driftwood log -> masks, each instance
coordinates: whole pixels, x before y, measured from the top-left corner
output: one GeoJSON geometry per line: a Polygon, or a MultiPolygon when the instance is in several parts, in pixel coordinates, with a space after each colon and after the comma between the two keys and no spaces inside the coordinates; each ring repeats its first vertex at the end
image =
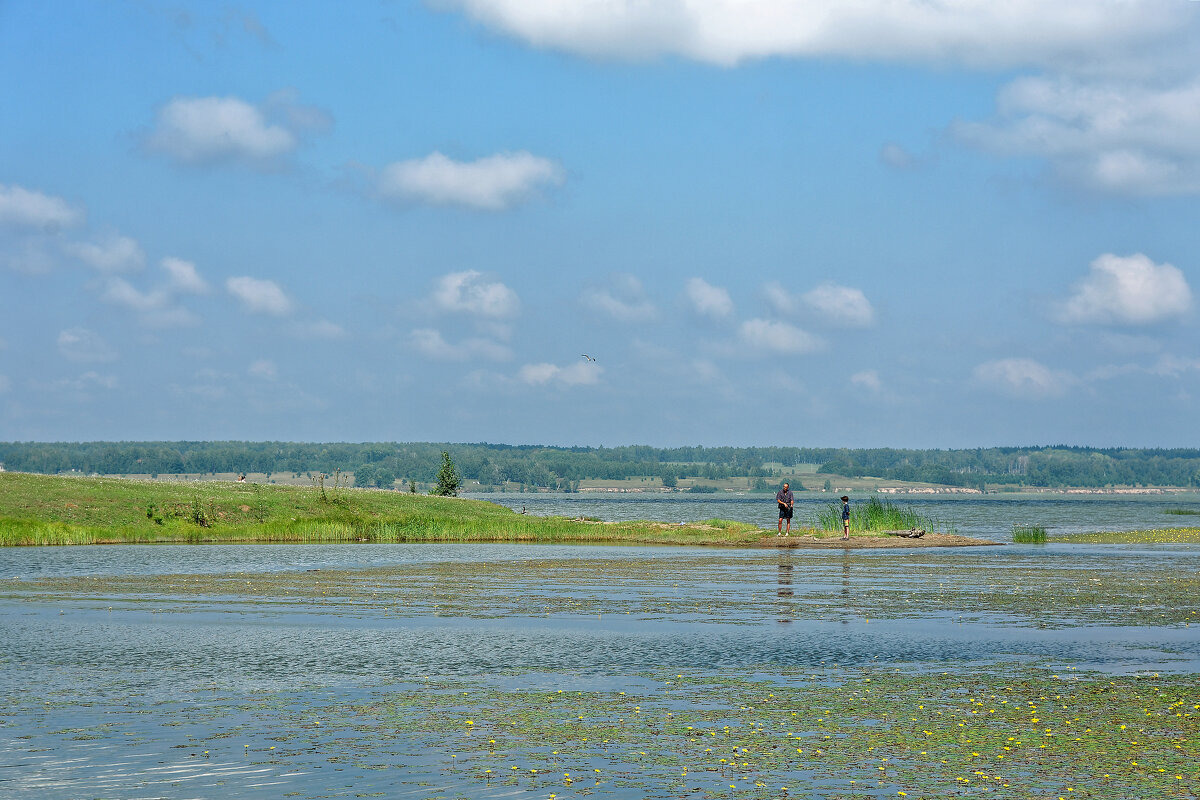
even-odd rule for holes
{"type": "Polygon", "coordinates": [[[899,537],[916,539],[924,536],[926,532],[924,529],[914,528],[907,530],[891,530],[883,531],[885,534],[899,537]]]}

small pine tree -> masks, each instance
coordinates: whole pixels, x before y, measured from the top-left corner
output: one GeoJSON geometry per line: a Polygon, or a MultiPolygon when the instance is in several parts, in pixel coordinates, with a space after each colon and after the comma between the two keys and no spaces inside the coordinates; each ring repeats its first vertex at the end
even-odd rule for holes
{"type": "Polygon", "coordinates": [[[460,477],[448,452],[442,451],[442,466],[438,473],[436,485],[430,494],[442,496],[456,496],[460,485],[460,477]]]}

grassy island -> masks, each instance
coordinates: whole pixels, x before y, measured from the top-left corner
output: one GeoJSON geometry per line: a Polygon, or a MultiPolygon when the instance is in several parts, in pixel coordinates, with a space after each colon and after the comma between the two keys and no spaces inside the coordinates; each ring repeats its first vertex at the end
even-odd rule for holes
{"type": "MultiPolygon", "coordinates": [[[[811,529],[794,530],[791,539],[777,542],[773,534],[750,524],[717,519],[677,525],[650,521],[606,523],[594,519],[529,516],[486,501],[347,488],[332,482],[304,487],[213,481],[150,481],[108,477],[55,476],[0,472],[0,546],[132,543],[335,542],[437,542],[454,541],[571,542],[749,546],[843,546],[833,533],[811,529]]],[[[912,540],[898,540],[881,532],[856,532],[852,541],[853,546],[920,545],[912,540]]],[[[926,544],[989,544],[981,541],[934,534],[926,544]]]]}

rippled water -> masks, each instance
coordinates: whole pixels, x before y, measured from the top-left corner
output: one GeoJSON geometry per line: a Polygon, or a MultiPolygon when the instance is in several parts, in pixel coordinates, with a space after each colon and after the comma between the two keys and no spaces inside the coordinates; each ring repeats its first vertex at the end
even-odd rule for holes
{"type": "MultiPolygon", "coordinates": [[[[634,686],[653,669],[677,668],[725,675],[894,664],[919,672],[956,664],[1028,663],[1125,673],[1152,670],[1200,673],[1200,627],[1186,624],[1186,609],[1162,607],[1171,585],[1200,571],[1200,548],[1057,545],[842,553],[691,548],[524,545],[360,545],[115,546],[0,550],[0,700],[0,798],[239,798],[388,796],[547,797],[541,787],[466,783],[428,739],[364,722],[354,736],[325,734],[317,723],[334,709],[382,703],[431,679],[484,683],[509,674],[547,675],[559,687],[634,686]],[[1107,619],[1078,598],[1093,583],[1124,580],[1147,588],[1123,595],[1107,619]],[[1007,600],[1056,581],[1066,588],[1059,608],[1007,600]]],[[[1064,531],[1170,526],[1190,519],[1163,515],[1164,507],[1187,507],[1182,500],[928,500],[932,514],[955,523],[961,533],[1005,539],[1013,521],[1036,522],[1064,531]]],[[[577,495],[490,496],[538,513],[675,520],[717,517],[763,521],[763,498],[593,498],[577,495]]],[[[611,784],[593,789],[592,797],[644,798],[647,790],[611,784]]]]}

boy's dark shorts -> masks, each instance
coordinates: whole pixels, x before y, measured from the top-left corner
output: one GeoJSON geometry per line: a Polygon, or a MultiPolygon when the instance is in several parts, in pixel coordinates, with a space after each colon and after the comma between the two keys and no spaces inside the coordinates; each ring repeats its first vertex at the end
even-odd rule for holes
{"type": "Polygon", "coordinates": [[[793,508],[781,503],[779,505],[779,519],[793,519],[793,508]]]}

